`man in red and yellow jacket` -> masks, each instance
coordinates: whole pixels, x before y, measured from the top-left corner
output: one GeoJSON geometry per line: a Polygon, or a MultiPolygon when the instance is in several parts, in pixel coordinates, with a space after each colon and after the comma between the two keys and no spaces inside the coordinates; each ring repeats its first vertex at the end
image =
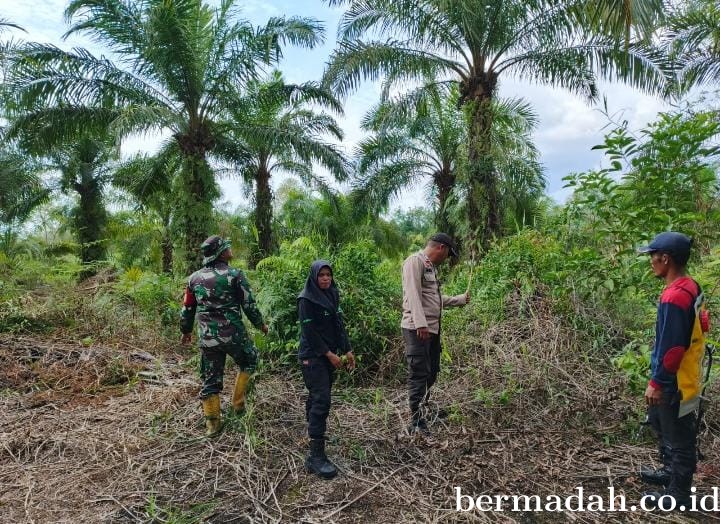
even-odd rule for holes
{"type": "Polygon", "coordinates": [[[656,336],[651,358],[651,378],[645,392],[645,399],[648,406],[649,421],[659,439],[663,467],[658,470],[644,469],[641,473],[643,480],[667,486],[663,492],[653,492],[645,495],[653,498],[656,505],[663,494],[675,498],[676,507],[683,505],[689,509],[692,480],[696,465],[696,411],[699,405],[702,382],[702,362],[705,345],[704,333],[707,329],[707,314],[704,309],[702,291],[698,283],[686,274],[686,267],[690,254],[692,239],[678,232],[666,232],[658,235],[650,244],[638,251],[649,254],[652,270],[656,277],[664,279],[666,286],[661,295],[657,311],[656,336]]]}

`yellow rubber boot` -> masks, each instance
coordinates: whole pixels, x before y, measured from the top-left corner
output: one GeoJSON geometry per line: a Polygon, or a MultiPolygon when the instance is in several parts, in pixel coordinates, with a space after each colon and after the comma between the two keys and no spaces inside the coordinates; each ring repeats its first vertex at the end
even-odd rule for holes
{"type": "Polygon", "coordinates": [[[206,422],[206,436],[214,436],[219,433],[221,426],[221,419],[220,398],[218,394],[214,394],[202,400],[202,404],[206,422]]]}
{"type": "Polygon", "coordinates": [[[244,371],[238,373],[235,384],[235,387],[231,401],[233,410],[237,414],[244,412],[245,408],[247,390],[250,378],[250,374],[244,371]]]}

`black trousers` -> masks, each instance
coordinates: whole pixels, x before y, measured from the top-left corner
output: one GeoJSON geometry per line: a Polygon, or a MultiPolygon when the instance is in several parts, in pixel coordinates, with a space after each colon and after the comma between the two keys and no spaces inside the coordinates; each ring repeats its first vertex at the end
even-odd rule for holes
{"type": "Polygon", "coordinates": [[[409,407],[414,420],[421,418],[421,404],[429,399],[429,390],[436,381],[440,368],[441,347],[439,334],[430,334],[429,340],[421,341],[417,336],[417,331],[403,328],[403,333],[406,349],[406,358],[408,369],[409,407]]]}
{"type": "Polygon", "coordinates": [[[671,394],[663,394],[660,405],[653,405],[648,408],[649,422],[659,440],[660,453],[664,464],[672,468],[671,480],[668,490],[669,494],[690,495],[691,481],[696,468],[697,455],[696,444],[696,416],[694,412],[679,418],[678,413],[680,401],[679,391],[671,394]]]}
{"type": "Polygon", "coordinates": [[[325,356],[302,361],[302,370],[304,382],[308,390],[308,396],[306,402],[306,420],[308,424],[308,436],[312,439],[323,439],[326,431],[326,423],[331,404],[331,389],[334,379],[335,369],[325,356]]]}

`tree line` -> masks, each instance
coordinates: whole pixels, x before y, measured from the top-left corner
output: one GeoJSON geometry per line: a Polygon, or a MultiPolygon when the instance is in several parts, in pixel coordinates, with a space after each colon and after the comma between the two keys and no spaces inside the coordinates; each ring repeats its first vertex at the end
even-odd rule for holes
{"type": "Polygon", "coordinates": [[[378,219],[400,191],[423,180],[432,196],[435,227],[455,235],[474,253],[517,226],[531,224],[546,205],[545,179],[538,149],[531,138],[538,118],[527,101],[499,97],[499,81],[511,77],[558,87],[597,101],[599,79],[621,81],[634,89],[677,100],[695,86],[716,83],[720,68],[716,29],[720,16],[714,2],[694,0],[670,4],[658,0],[526,1],[460,0],[328,0],[327,5],[344,7],[335,51],[329,56],[323,77],[313,82],[289,84],[278,69],[288,47],[313,49],[325,41],[327,28],[312,17],[273,17],[258,27],[241,17],[235,1],[223,0],[216,8],[200,0],[74,0],[67,6],[68,35],[86,34],[110,53],[106,58],[81,48],[64,50],[50,44],[10,39],[8,35],[19,30],[10,20],[0,21],[4,39],[0,51],[2,78],[0,94],[3,146],[0,152],[0,220],[6,234],[27,219],[37,206],[61,193],[77,199],[70,222],[85,264],[105,258],[109,189],[121,190],[161,230],[163,270],[197,265],[199,244],[208,235],[214,204],[220,196],[218,177],[236,175],[252,195],[250,267],[278,251],[277,233],[274,229],[272,176],[288,172],[325,196],[351,227],[378,219]],[[342,147],[343,132],[338,123],[345,98],[367,81],[381,81],[382,97],[362,121],[366,136],[349,155],[342,147]],[[167,136],[156,154],[121,158],[120,143],[137,133],[167,136]],[[326,175],[353,188],[347,197],[337,194],[326,175]]]}

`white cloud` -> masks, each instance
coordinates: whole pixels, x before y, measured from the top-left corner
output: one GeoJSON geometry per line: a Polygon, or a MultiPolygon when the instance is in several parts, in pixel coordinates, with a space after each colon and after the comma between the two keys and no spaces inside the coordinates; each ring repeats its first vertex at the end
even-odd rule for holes
{"type": "Polygon", "coordinates": [[[89,38],[77,35],[71,35],[65,41],[61,38],[67,31],[69,27],[64,17],[64,12],[69,2],[62,0],[42,0],[38,1],[20,0],[16,1],[10,0],[0,0],[0,12],[5,19],[22,27],[26,32],[12,31],[13,38],[43,43],[51,43],[65,49],[77,46],[86,47],[96,52],[97,47],[89,38]]]}
{"type": "Polygon", "coordinates": [[[573,188],[564,187],[551,192],[547,195],[558,204],[563,204],[569,199],[573,192],[573,188]]]}

